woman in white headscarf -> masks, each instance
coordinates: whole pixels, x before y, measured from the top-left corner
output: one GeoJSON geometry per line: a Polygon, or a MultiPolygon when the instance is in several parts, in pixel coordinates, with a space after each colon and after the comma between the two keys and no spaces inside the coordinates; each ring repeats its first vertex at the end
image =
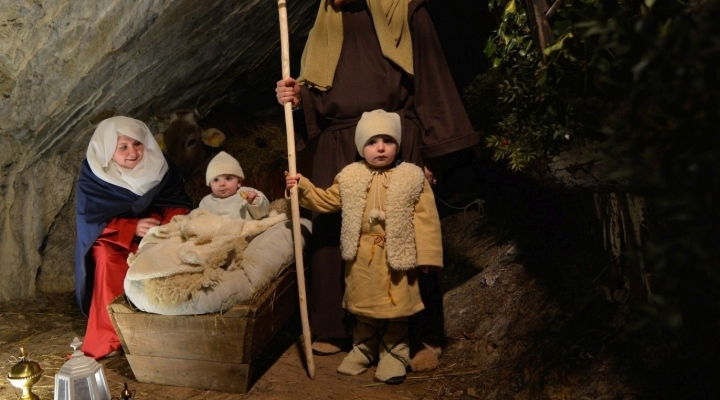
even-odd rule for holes
{"type": "Polygon", "coordinates": [[[77,222],[76,264],[75,282],[77,301],[83,313],[89,317],[87,329],[82,350],[88,356],[98,359],[121,350],[121,345],[106,308],[114,298],[123,293],[123,282],[128,269],[127,260],[129,253],[137,251],[139,240],[151,227],[167,223],[174,215],[188,214],[192,203],[184,191],[184,185],[180,174],[165,158],[147,126],[141,121],[122,116],[117,116],[102,121],[95,130],[87,150],[87,158],[82,164],[77,190],[76,218],[77,222]]]}

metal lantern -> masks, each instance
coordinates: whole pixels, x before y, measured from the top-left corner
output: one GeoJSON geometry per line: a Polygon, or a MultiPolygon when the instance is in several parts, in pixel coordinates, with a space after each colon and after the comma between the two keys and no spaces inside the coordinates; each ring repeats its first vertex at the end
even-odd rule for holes
{"type": "Polygon", "coordinates": [[[28,360],[28,356],[25,355],[24,348],[21,346],[21,354],[20,358],[12,357],[17,363],[13,366],[8,374],[8,379],[12,385],[23,390],[23,393],[20,399],[30,399],[35,400],[40,399],[31,390],[31,388],[41,377],[43,371],[37,362],[28,360]]]}
{"type": "Polygon", "coordinates": [[[55,378],[55,385],[54,400],[109,400],[111,399],[103,367],[92,358],[85,356],[83,352],[79,350],[82,344],[76,336],[71,344],[74,351],[71,357],[60,369],[55,378]]]}

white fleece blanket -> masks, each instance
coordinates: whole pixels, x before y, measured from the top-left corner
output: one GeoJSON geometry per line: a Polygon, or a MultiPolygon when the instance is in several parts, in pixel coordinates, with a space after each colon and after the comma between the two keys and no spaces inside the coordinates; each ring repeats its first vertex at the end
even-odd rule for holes
{"type": "MultiPolygon", "coordinates": [[[[140,282],[144,298],[157,307],[173,308],[211,290],[228,278],[230,274],[242,266],[250,243],[269,228],[287,220],[285,204],[274,202],[275,207],[271,211],[268,217],[254,221],[230,220],[201,209],[194,210],[188,215],[174,217],[169,224],[151,229],[141,242],[137,253],[129,255],[128,260],[129,269],[124,282],[140,282]]],[[[266,274],[252,269],[237,275],[237,279],[247,287],[243,292],[252,293],[254,289],[266,285],[279,272],[270,265],[266,274]]],[[[292,250],[292,239],[289,246],[292,250]]]]}
{"type": "MultiPolygon", "coordinates": [[[[239,264],[222,271],[219,275],[218,283],[214,286],[196,292],[189,298],[176,305],[157,304],[147,295],[145,286],[151,280],[125,280],[124,288],[127,298],[141,311],[165,315],[196,315],[223,311],[235,304],[246,303],[256,296],[256,292],[263,290],[289,265],[295,261],[292,227],[291,221],[286,221],[273,226],[250,241],[239,264]]],[[[304,248],[310,236],[312,225],[310,221],[301,218],[302,244],[304,248]]]]}
{"type": "Polygon", "coordinates": [[[244,250],[251,239],[277,223],[288,219],[285,213],[271,212],[269,216],[260,220],[247,221],[224,218],[203,209],[195,209],[187,215],[175,216],[168,224],[151,228],[140,244],[137,252],[128,257],[129,270],[125,278],[131,280],[142,280],[156,278],[162,278],[184,273],[199,273],[206,269],[228,268],[242,259],[244,250]]]}

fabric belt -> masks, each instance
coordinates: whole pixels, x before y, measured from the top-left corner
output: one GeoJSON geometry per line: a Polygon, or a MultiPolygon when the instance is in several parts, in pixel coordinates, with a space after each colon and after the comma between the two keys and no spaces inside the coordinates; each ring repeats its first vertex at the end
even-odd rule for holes
{"type": "MultiPolygon", "coordinates": [[[[334,118],[322,117],[318,119],[319,128],[323,131],[337,131],[350,128],[357,126],[361,116],[351,118],[334,118]]],[[[409,108],[393,111],[391,111],[399,114],[404,119],[418,120],[418,118],[414,109],[409,108]]]]}

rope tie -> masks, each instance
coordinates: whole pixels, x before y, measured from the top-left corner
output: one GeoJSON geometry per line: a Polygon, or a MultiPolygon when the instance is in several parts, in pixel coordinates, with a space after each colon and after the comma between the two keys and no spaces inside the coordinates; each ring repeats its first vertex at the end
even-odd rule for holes
{"type": "MultiPolygon", "coordinates": [[[[384,234],[363,234],[363,236],[373,236],[373,243],[371,247],[369,261],[368,259],[368,268],[374,258],[376,246],[383,248],[385,247],[385,240],[386,238],[384,234]]],[[[393,306],[397,305],[392,294],[391,290],[392,286],[392,282],[389,282],[387,291],[391,302],[393,306]]]]}
{"type": "Polygon", "coordinates": [[[395,301],[391,291],[392,286],[392,282],[391,280],[388,284],[388,295],[390,299],[392,305],[395,306],[397,305],[395,301]]]}
{"type": "Polygon", "coordinates": [[[362,324],[369,328],[368,329],[373,331],[372,335],[363,339],[359,340],[354,335],[353,337],[354,341],[353,346],[359,350],[368,360],[369,363],[374,363],[375,359],[370,352],[366,349],[360,346],[366,344],[375,338],[379,337],[378,329],[374,326],[365,322],[358,320],[357,324],[362,324]]]}
{"type": "Polygon", "coordinates": [[[374,257],[375,253],[375,247],[378,246],[383,249],[385,245],[385,235],[383,234],[362,234],[365,236],[372,236],[374,237],[373,242],[371,249],[370,257],[368,261],[368,266],[370,265],[374,257]]]}
{"type": "Polygon", "coordinates": [[[372,225],[378,221],[384,221],[386,218],[386,214],[380,201],[380,184],[386,189],[389,187],[389,178],[385,171],[372,171],[372,176],[370,186],[374,180],[375,186],[375,191],[373,201],[373,205],[369,213],[368,223],[372,225]]]}
{"type": "MultiPolygon", "coordinates": [[[[407,363],[405,359],[393,352],[394,349],[407,340],[407,334],[403,336],[395,343],[391,343],[389,344],[385,342],[387,332],[389,329],[390,320],[381,320],[381,323],[379,327],[380,345],[384,348],[387,353],[407,367],[407,363]]],[[[393,321],[394,323],[403,324],[408,324],[404,321],[393,321]]]]}

